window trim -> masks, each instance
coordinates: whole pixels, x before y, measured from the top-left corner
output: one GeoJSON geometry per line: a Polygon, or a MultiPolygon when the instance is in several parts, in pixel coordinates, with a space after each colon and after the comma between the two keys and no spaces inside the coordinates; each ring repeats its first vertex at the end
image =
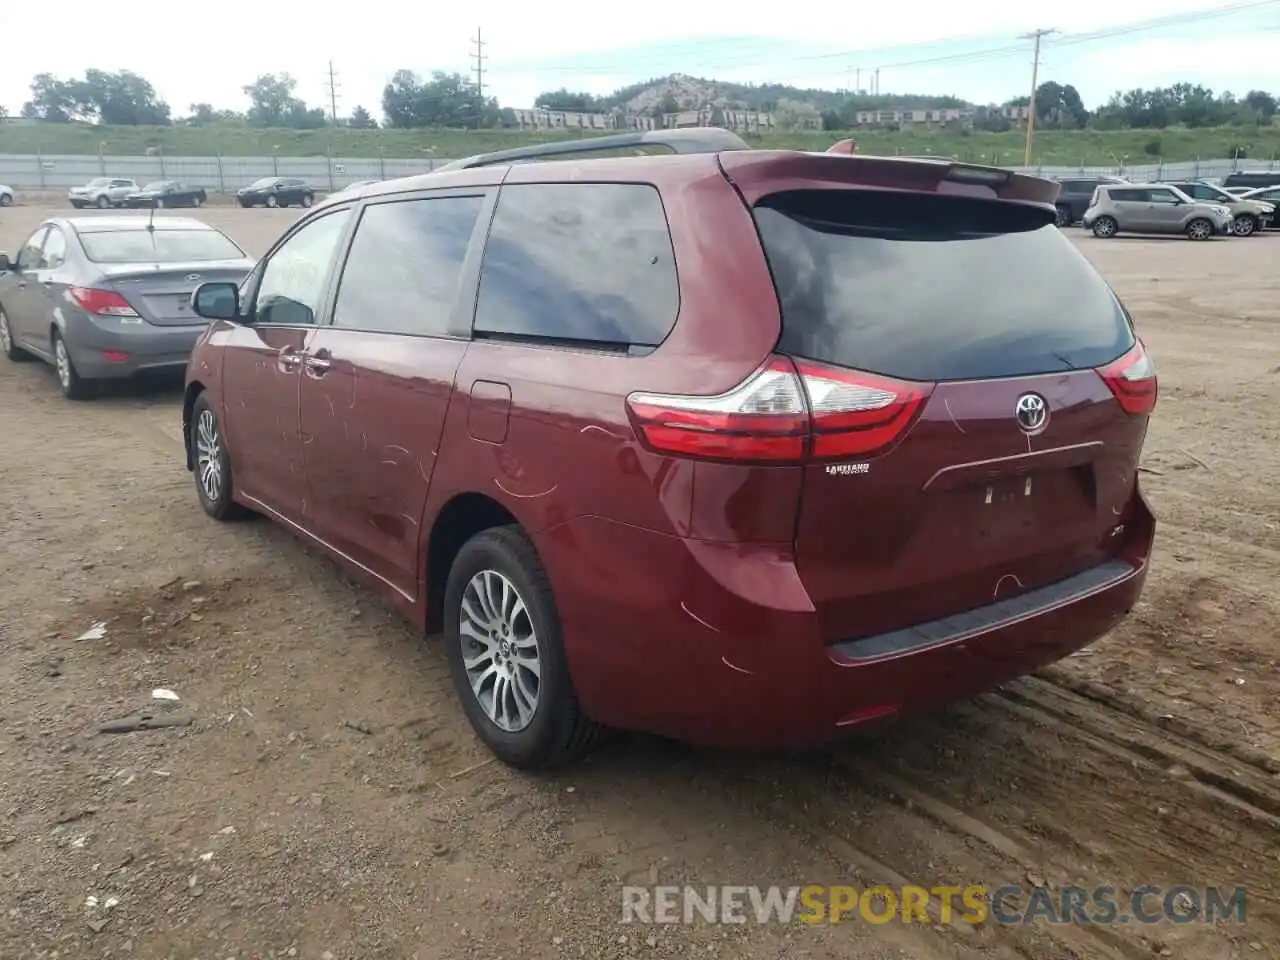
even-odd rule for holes
{"type": "Polygon", "coordinates": [[[678,324],[683,303],[678,254],[669,216],[661,187],[649,180],[600,179],[526,181],[509,184],[504,182],[497,188],[485,233],[482,254],[486,251],[502,192],[509,187],[563,186],[593,185],[598,186],[638,186],[648,188],[657,196],[672,255],[672,267],[676,277],[675,288],[676,292],[675,315],[663,338],[653,345],[623,344],[605,341],[588,341],[536,334],[520,334],[475,330],[475,318],[478,310],[480,261],[477,265],[477,275],[469,325],[471,339],[479,341],[594,356],[604,356],[627,359],[639,359],[652,355],[670,338],[678,324]]]}
{"type": "Polygon", "coordinates": [[[354,205],[356,214],[343,242],[340,261],[336,270],[324,318],[319,325],[329,330],[372,335],[467,341],[472,340],[472,328],[478,296],[478,285],[483,253],[496,206],[498,188],[491,186],[453,187],[409,191],[364,198],[354,205]],[[461,268],[457,295],[449,315],[446,333],[419,333],[381,330],[364,327],[336,327],[333,320],[341,284],[359,226],[368,208],[388,204],[427,200],[480,197],[482,202],[461,268]]]}
{"type": "Polygon", "coordinates": [[[355,209],[355,204],[345,203],[329,207],[322,208],[296,222],[265,254],[241,287],[241,302],[243,314],[234,322],[252,328],[314,330],[324,326],[331,307],[334,290],[334,282],[338,272],[335,267],[340,256],[345,263],[345,252],[348,247],[355,217],[351,215],[339,236],[322,290],[314,324],[259,323],[251,319],[255,308],[261,281],[268,267],[280,249],[302,230],[324,218],[342,212],[352,214],[355,209]]]}
{"type": "Polygon", "coordinates": [[[37,262],[42,262],[44,245],[53,223],[47,221],[38,225],[18,249],[15,263],[24,271],[36,271],[43,268],[36,266],[22,266],[21,259],[23,251],[28,248],[30,240],[39,236],[38,254],[41,259],[37,262]]]}
{"type": "Polygon", "coordinates": [[[71,244],[66,232],[56,223],[51,222],[41,245],[41,260],[42,266],[37,269],[44,270],[55,270],[66,264],[70,256],[71,244]],[[56,232],[63,240],[64,249],[62,261],[55,267],[48,265],[47,252],[48,241],[56,232]]]}

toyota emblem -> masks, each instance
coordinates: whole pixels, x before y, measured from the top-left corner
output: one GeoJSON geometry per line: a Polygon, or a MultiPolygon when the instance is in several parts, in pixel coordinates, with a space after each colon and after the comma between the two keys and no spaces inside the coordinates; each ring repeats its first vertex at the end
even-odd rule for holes
{"type": "Polygon", "coordinates": [[[1015,415],[1021,429],[1028,434],[1036,434],[1043,430],[1047,422],[1048,416],[1048,406],[1046,400],[1040,395],[1033,393],[1027,393],[1019,397],[1015,406],[1015,415]]]}

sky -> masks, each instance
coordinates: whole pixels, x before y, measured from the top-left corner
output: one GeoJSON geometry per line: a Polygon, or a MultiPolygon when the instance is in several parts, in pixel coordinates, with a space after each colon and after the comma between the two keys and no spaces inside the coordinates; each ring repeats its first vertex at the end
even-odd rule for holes
{"type": "MultiPolygon", "coordinates": [[[[1088,106],[1098,105],[1117,89],[1158,86],[1185,80],[1242,94],[1255,87],[1280,92],[1280,0],[1083,0],[1042,8],[1011,0],[978,0],[920,5],[911,14],[894,4],[833,4],[826,0],[797,0],[761,7],[752,19],[728,13],[751,8],[674,0],[650,0],[610,22],[611,6],[592,0],[563,0],[551,5],[494,0],[458,5],[402,5],[396,13],[364,16],[360,10],[317,5],[284,23],[252,0],[219,0],[217,17],[191,15],[191,29],[175,30],[172,3],[135,0],[111,30],[130,37],[118,42],[96,30],[59,31],[56,42],[21,43],[25,12],[14,6],[0,11],[0,32],[7,40],[0,62],[0,101],[15,115],[27,97],[31,75],[43,71],[67,78],[91,69],[132,70],[148,78],[179,117],[196,101],[239,110],[249,106],[241,88],[263,72],[288,72],[298,81],[297,95],[328,110],[327,72],[331,61],[337,76],[339,115],[361,104],[379,117],[381,90],[396,69],[470,71],[477,29],[484,41],[484,88],[504,106],[528,107],[539,92],[560,87],[603,94],[625,85],[674,72],[738,82],[779,82],[832,89],[868,87],[878,66],[882,93],[952,94],[977,103],[1000,102],[1029,92],[1033,45],[1019,36],[1041,27],[1058,30],[1044,42],[1039,79],[1076,84],[1088,106]]],[[[63,22],[97,23],[101,7],[93,0],[63,0],[56,9],[63,22]]]]}

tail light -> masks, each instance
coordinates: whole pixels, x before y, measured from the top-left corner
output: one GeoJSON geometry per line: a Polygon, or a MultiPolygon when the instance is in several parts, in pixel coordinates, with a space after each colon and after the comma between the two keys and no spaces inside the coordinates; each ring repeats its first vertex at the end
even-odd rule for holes
{"type": "Polygon", "coordinates": [[[769,463],[796,463],[808,460],[870,455],[883,450],[907,432],[933,389],[933,384],[909,383],[782,357],[774,357],[737,387],[718,396],[680,396],[635,392],[626,401],[641,438],[656,451],[684,456],[769,463]]]}
{"type": "Polygon", "coordinates": [[[102,316],[133,317],[139,316],[122,295],[114,291],[80,287],[71,287],[70,292],[71,296],[81,308],[92,314],[102,316]]]}
{"type": "Polygon", "coordinates": [[[1125,412],[1136,415],[1149,413],[1155,408],[1158,392],[1157,378],[1154,362],[1146,352],[1141,340],[1136,340],[1134,347],[1121,357],[1097,371],[1125,412]]]}

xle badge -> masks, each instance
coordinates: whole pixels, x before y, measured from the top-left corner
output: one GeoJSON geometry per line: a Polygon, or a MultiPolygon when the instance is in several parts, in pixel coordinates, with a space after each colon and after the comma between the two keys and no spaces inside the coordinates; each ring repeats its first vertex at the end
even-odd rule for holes
{"type": "Polygon", "coordinates": [[[865,474],[869,472],[869,463],[863,462],[864,463],[841,464],[834,464],[826,466],[826,471],[828,475],[837,476],[848,476],[861,474],[865,474]]]}

